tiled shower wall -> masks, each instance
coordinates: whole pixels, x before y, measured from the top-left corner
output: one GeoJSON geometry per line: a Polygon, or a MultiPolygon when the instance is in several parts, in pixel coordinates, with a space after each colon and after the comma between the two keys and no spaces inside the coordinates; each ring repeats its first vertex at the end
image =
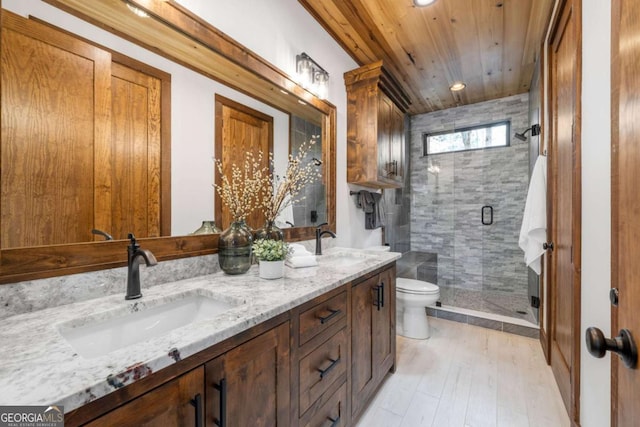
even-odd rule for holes
{"type": "MultiPolygon", "coordinates": [[[[529,180],[529,144],[515,139],[513,135],[528,128],[528,93],[509,97],[416,116],[411,118],[411,233],[411,250],[437,254],[438,282],[446,296],[448,287],[468,291],[482,291],[514,298],[514,307],[527,308],[527,270],[523,261],[523,254],[517,245],[529,180]],[[424,156],[422,150],[422,134],[450,130],[505,120],[511,120],[510,146],[480,150],[424,156]],[[493,225],[485,226],[481,224],[481,209],[483,205],[492,205],[494,215],[493,225]]],[[[476,292],[464,292],[472,295],[476,292]]]]}

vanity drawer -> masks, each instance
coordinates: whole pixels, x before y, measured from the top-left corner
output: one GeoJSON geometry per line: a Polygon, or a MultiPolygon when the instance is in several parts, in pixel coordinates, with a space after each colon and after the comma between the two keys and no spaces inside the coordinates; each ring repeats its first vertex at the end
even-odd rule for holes
{"type": "Polygon", "coordinates": [[[342,329],[299,361],[299,415],[304,414],[311,406],[336,380],[345,381],[346,377],[347,353],[347,338],[346,329],[342,329]]]}
{"type": "Polygon", "coordinates": [[[307,420],[301,420],[300,426],[309,427],[339,427],[346,426],[347,424],[348,413],[346,409],[346,383],[343,383],[341,387],[335,392],[330,395],[325,403],[318,409],[314,411],[310,409],[310,413],[304,415],[307,420]]]}
{"type": "Polygon", "coordinates": [[[323,331],[335,324],[340,322],[346,325],[347,297],[347,293],[343,292],[327,300],[316,305],[300,314],[299,325],[299,345],[301,346],[323,331]]]}

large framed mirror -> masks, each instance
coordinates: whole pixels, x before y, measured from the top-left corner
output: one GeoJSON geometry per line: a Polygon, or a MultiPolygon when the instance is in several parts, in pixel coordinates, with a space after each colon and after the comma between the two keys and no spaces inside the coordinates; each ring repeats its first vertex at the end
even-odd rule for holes
{"type": "MultiPolygon", "coordinates": [[[[138,131],[136,141],[144,139],[144,154],[123,162],[118,149],[100,149],[96,146],[70,147],[68,151],[77,156],[69,162],[77,166],[75,183],[61,182],[53,172],[60,167],[60,153],[43,150],[46,144],[39,144],[22,154],[7,158],[6,171],[16,166],[15,159],[30,158],[8,180],[3,172],[3,183],[7,187],[35,169],[41,175],[24,187],[37,186],[41,197],[48,200],[58,198],[63,209],[75,204],[86,206],[82,214],[96,219],[93,227],[113,236],[113,240],[104,241],[104,234],[94,234],[84,225],[79,231],[73,227],[82,221],[59,220],[64,216],[45,203],[30,217],[24,214],[17,231],[8,232],[4,222],[0,242],[0,284],[119,266],[126,264],[126,229],[145,236],[141,243],[161,260],[216,253],[217,235],[190,235],[206,220],[214,219],[214,140],[207,141],[213,153],[195,153],[193,158],[179,156],[193,151],[187,138],[168,124],[167,112],[181,107],[175,100],[208,103],[212,111],[218,94],[215,90],[197,100],[172,86],[172,74],[145,63],[144,58],[127,56],[66,31],[72,41],[79,40],[97,47],[97,53],[80,46],[82,62],[88,57],[95,73],[92,94],[99,93],[99,84],[120,90],[136,100],[148,114],[131,124],[133,113],[122,106],[106,107],[110,100],[74,94],[76,101],[64,108],[74,108],[79,112],[106,110],[102,116],[128,118],[128,123],[78,118],[87,135],[114,134],[138,131]],[[104,216],[106,201],[118,205],[144,200],[135,222],[116,221],[117,214],[104,216]],[[148,183],[143,195],[118,191],[126,185],[126,169],[148,183]],[[180,170],[188,169],[190,178],[195,179],[194,166],[199,161],[202,165],[196,184],[185,182],[180,170]],[[29,236],[29,225],[40,220],[39,228],[53,231],[29,236]],[[74,190],[54,197],[46,185],[74,190]],[[118,81],[133,82],[134,89],[119,85],[118,81]],[[155,126],[151,120],[161,116],[160,125],[155,126]],[[141,86],[145,95],[135,96],[141,86]],[[80,101],[89,99],[92,104],[83,105],[80,101]],[[35,160],[38,168],[28,167],[35,160]],[[110,60],[103,57],[102,51],[106,51],[110,60]],[[83,157],[81,148],[90,153],[83,157]]],[[[47,4],[77,17],[195,73],[202,79],[224,86],[224,96],[234,92],[236,101],[258,108],[274,119],[273,151],[286,156],[312,134],[318,134],[319,142],[313,155],[319,166],[321,179],[306,191],[305,202],[292,205],[291,228],[284,228],[286,240],[293,241],[314,238],[314,224],[325,222],[335,231],[335,107],[302,88],[288,75],[246,49],[175,2],[155,0],[86,2],[81,0],[44,0],[47,4]]],[[[16,220],[28,210],[17,208],[20,198],[7,198],[4,186],[0,209],[4,221],[16,220]]],[[[6,67],[2,71],[3,85],[3,126],[14,109],[4,108],[9,92],[4,91],[11,76],[6,67]]],[[[54,132],[71,130],[78,139],[77,124],[58,121],[53,126],[54,132]]],[[[212,113],[200,120],[213,136],[216,116],[212,113]]],[[[78,82],[83,76],[80,65],[69,68],[68,77],[78,82]]],[[[3,8],[3,44],[12,18],[3,8]]],[[[10,139],[3,134],[2,154],[18,152],[9,143],[10,139]]],[[[28,18],[36,25],[56,26],[37,18],[28,18]]],[[[42,60],[43,67],[52,58],[42,60]]]]}

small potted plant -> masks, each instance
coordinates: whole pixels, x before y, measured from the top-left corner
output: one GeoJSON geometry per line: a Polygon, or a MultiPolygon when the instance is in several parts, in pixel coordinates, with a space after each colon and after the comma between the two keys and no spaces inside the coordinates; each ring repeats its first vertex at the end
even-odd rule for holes
{"type": "Polygon", "coordinates": [[[267,239],[259,239],[253,243],[253,250],[254,254],[259,261],[259,277],[266,279],[277,279],[284,276],[284,262],[289,251],[289,247],[288,244],[281,240],[267,239]]]}

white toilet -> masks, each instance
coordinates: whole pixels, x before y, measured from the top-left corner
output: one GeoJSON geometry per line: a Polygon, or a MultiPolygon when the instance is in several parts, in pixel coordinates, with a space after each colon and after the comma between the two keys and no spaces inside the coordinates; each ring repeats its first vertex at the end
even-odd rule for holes
{"type": "Polygon", "coordinates": [[[430,337],[429,325],[425,307],[435,304],[440,297],[439,286],[428,282],[411,279],[401,278],[396,278],[396,290],[397,334],[405,337],[417,339],[426,339],[430,337]]]}

